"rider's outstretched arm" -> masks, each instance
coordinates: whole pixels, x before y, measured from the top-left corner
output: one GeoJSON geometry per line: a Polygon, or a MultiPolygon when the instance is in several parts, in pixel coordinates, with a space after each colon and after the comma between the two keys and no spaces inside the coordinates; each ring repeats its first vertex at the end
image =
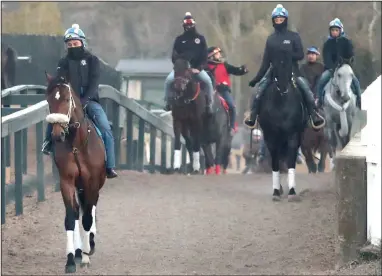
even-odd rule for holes
{"type": "Polygon", "coordinates": [[[258,82],[262,79],[268,70],[269,68],[271,63],[269,49],[269,39],[268,37],[265,48],[262,62],[261,66],[257,74],[254,78],[253,81],[257,83],[258,82]]]}
{"type": "Polygon", "coordinates": [[[229,64],[230,63],[225,62],[224,64],[228,74],[236,75],[237,76],[241,76],[247,73],[244,66],[237,67],[229,64]]]}
{"type": "Polygon", "coordinates": [[[88,88],[84,91],[82,99],[88,100],[93,98],[97,95],[98,91],[100,74],[100,65],[99,60],[96,56],[92,56],[89,68],[90,72],[89,71],[89,76],[90,76],[88,88]]]}

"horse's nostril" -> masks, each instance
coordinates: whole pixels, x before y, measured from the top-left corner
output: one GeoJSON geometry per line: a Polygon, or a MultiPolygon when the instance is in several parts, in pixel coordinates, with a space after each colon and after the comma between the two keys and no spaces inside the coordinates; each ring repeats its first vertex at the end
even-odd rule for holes
{"type": "Polygon", "coordinates": [[[64,137],[65,136],[65,132],[63,131],[61,131],[60,134],[61,137],[64,137]]]}

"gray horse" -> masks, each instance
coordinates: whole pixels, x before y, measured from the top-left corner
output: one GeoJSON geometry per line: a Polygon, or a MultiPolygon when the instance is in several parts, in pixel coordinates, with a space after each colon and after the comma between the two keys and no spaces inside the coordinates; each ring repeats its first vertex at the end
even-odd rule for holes
{"type": "Polygon", "coordinates": [[[325,94],[323,107],[326,121],[325,134],[327,137],[331,147],[331,152],[329,153],[334,159],[337,148],[341,150],[345,147],[350,140],[351,129],[355,114],[357,109],[356,104],[356,97],[351,89],[351,84],[353,79],[354,73],[350,65],[345,62],[335,69],[333,77],[324,88],[325,94]]]}

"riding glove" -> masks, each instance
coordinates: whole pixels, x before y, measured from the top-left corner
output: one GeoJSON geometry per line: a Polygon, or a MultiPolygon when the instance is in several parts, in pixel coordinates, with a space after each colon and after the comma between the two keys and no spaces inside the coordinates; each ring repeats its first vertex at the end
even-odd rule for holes
{"type": "Polygon", "coordinates": [[[257,83],[257,81],[253,80],[252,79],[249,83],[250,88],[251,87],[255,87],[257,83]]]}

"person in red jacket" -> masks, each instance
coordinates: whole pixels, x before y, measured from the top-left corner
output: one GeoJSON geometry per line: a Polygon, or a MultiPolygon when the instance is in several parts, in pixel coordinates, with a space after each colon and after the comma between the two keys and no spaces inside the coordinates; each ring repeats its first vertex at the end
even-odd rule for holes
{"type": "Polygon", "coordinates": [[[236,67],[226,62],[222,57],[222,50],[217,47],[209,47],[208,50],[208,71],[210,71],[216,85],[216,89],[219,93],[225,100],[229,107],[230,125],[232,129],[231,133],[232,135],[237,131],[235,125],[236,110],[233,98],[231,94],[231,85],[230,74],[238,76],[241,76],[249,72],[245,66],[236,67]]]}

